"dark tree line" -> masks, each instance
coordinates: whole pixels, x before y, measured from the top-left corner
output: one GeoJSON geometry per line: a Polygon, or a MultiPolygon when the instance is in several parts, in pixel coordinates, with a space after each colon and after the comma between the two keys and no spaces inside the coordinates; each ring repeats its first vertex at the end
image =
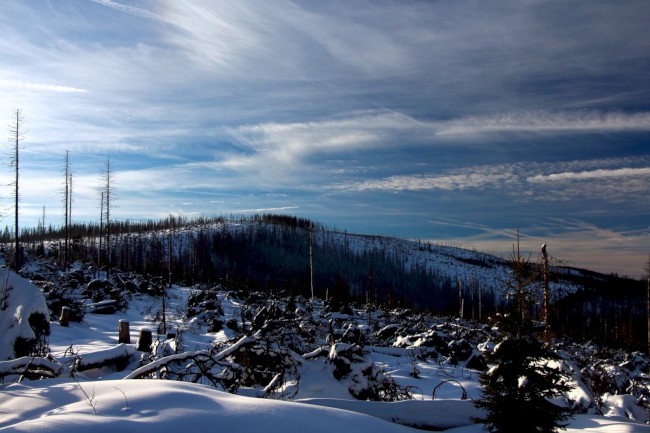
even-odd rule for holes
{"type": "MultiPolygon", "coordinates": [[[[406,257],[379,246],[358,251],[351,248],[346,234],[341,234],[345,240],[341,242],[335,231],[305,219],[280,215],[257,215],[249,217],[222,217],[190,219],[179,217],[171,217],[157,221],[109,221],[109,228],[95,223],[74,223],[69,225],[68,234],[71,240],[69,260],[83,260],[105,268],[114,267],[167,278],[171,272],[171,281],[186,284],[222,284],[237,290],[260,290],[310,296],[310,285],[312,277],[316,296],[329,299],[343,305],[352,301],[392,307],[402,307],[447,314],[458,314],[457,282],[420,264],[405,265],[406,257]],[[310,273],[309,230],[313,231],[313,278],[310,273]],[[101,245],[100,241],[110,228],[110,245],[101,245]]],[[[65,228],[51,227],[22,230],[22,243],[31,251],[41,251],[44,237],[50,254],[65,261],[65,228]]],[[[485,305],[494,304],[486,294],[485,305]]],[[[12,236],[5,232],[3,242],[12,236]]]]}

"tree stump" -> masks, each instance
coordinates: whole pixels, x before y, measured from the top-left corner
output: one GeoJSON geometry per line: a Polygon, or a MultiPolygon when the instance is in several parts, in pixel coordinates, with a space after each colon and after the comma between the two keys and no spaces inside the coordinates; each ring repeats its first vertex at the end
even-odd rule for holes
{"type": "Polygon", "coordinates": [[[139,332],[139,338],[137,344],[137,350],[143,352],[151,352],[152,334],[151,330],[142,328],[139,332]]]}
{"type": "Polygon", "coordinates": [[[121,319],[120,319],[118,323],[118,341],[119,343],[123,343],[130,344],[131,342],[130,335],[129,322],[125,320],[121,319]]]}
{"type": "Polygon", "coordinates": [[[62,306],[59,322],[62,327],[68,327],[69,323],[70,307],[66,306],[62,306]]]}

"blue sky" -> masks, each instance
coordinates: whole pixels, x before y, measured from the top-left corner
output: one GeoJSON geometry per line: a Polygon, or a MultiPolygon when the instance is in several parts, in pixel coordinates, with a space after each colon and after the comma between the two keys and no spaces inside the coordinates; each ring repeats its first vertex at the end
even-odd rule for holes
{"type": "MultiPolygon", "coordinates": [[[[35,226],[45,205],[46,223],[61,224],[64,151],[69,150],[74,177],[73,219],[98,221],[100,172],[108,155],[115,175],[115,219],[158,219],[175,213],[188,216],[272,212],[300,215],[348,231],[429,240],[508,256],[519,227],[523,249],[534,257],[545,242],[551,255],[573,266],[640,276],[650,250],[650,2],[641,1],[465,1],[356,1],[73,0],[2,0],[0,55],[0,110],[9,125],[14,109],[23,109],[26,133],[21,155],[21,225],[35,226]]],[[[12,226],[11,186],[0,191],[7,226],[12,226]]],[[[6,165],[0,176],[2,184],[10,183],[11,169],[6,165]]]]}

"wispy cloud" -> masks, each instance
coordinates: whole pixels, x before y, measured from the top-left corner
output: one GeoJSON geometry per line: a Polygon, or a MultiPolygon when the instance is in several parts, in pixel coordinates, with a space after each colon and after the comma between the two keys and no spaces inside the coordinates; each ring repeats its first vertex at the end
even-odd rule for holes
{"type": "Polygon", "coordinates": [[[252,213],[275,212],[279,212],[289,210],[295,210],[299,208],[298,206],[285,206],[281,207],[262,208],[250,209],[242,209],[232,211],[235,213],[252,213]]]}
{"type": "Polygon", "coordinates": [[[69,86],[51,84],[35,83],[7,80],[0,80],[0,88],[11,89],[34,91],[49,92],[76,93],[82,93],[87,92],[87,90],[69,86]]]}
{"type": "MultiPolygon", "coordinates": [[[[282,80],[304,77],[315,79],[342,77],[351,74],[375,75],[379,73],[394,72],[412,64],[413,57],[408,55],[411,38],[399,28],[384,29],[378,28],[373,20],[365,23],[367,8],[360,4],[345,4],[346,15],[338,13],[340,5],[334,5],[334,9],[317,5],[304,6],[294,2],[280,0],[271,5],[265,2],[223,2],[217,4],[211,1],[167,2],[164,14],[167,21],[173,24],[175,30],[170,33],[170,41],[188,51],[188,55],[196,65],[207,68],[219,75],[236,72],[241,79],[282,80]]],[[[396,12],[391,18],[391,22],[399,20],[406,24],[409,19],[396,12]]],[[[404,11],[396,6],[383,5],[388,8],[404,11]]]]}
{"type": "Polygon", "coordinates": [[[650,131],[650,113],[646,112],[633,113],[611,112],[605,112],[589,110],[582,110],[553,112],[537,110],[538,111],[526,111],[484,116],[474,116],[456,119],[440,124],[434,134],[441,136],[481,135],[489,133],[524,132],[535,133],[588,132],[609,131],[650,131]]]}
{"type": "Polygon", "coordinates": [[[375,190],[392,191],[406,191],[441,190],[461,190],[471,188],[482,188],[488,186],[495,187],[513,180],[515,174],[504,172],[495,167],[490,167],[489,169],[472,173],[468,170],[466,173],[441,176],[429,175],[413,175],[393,176],[379,180],[370,180],[364,181],[354,184],[341,184],[337,186],[342,189],[353,189],[359,191],[375,190]]]}
{"type": "Polygon", "coordinates": [[[140,8],[130,5],[122,3],[117,2],[112,0],[90,0],[93,2],[112,9],[132,15],[141,17],[149,19],[160,20],[161,18],[160,16],[148,10],[140,8]]]}
{"type": "Polygon", "coordinates": [[[525,180],[532,183],[557,182],[563,182],[575,180],[590,180],[615,178],[650,177],[650,167],[646,167],[642,168],[631,168],[609,169],[600,169],[588,171],[574,172],[567,172],[555,173],[544,175],[538,175],[529,177],[525,180]]]}
{"type": "Polygon", "coordinates": [[[389,131],[407,131],[413,126],[405,117],[396,112],[386,113],[374,111],[367,111],[347,114],[338,118],[327,119],[305,122],[281,123],[267,123],[255,125],[244,125],[232,131],[233,136],[257,149],[262,150],[282,146],[289,146],[298,149],[339,149],[344,150],[350,147],[360,147],[384,144],[388,138],[389,131]]]}
{"type": "MultiPolygon", "coordinates": [[[[352,113],[333,119],[325,119],[306,122],[280,123],[266,123],[242,126],[228,129],[234,139],[254,152],[284,163],[296,163],[305,155],[337,151],[342,153],[365,149],[376,149],[390,147],[411,146],[416,143],[423,147],[440,146],[446,147],[459,145],[458,141],[449,142],[448,138],[469,139],[472,147],[487,147],[493,134],[499,133],[560,134],[567,132],[589,133],[594,132],[621,132],[650,131],[650,113],[616,113],[593,111],[573,111],[551,112],[544,111],[508,113],[498,115],[461,117],[446,121],[432,120],[418,120],[394,110],[384,108],[352,113]],[[483,145],[475,143],[477,135],[484,141],[483,145]]],[[[429,178],[414,180],[413,186],[435,181],[429,178]]],[[[407,180],[401,177],[390,180],[392,184],[407,180]]],[[[248,155],[247,161],[252,162],[256,156],[248,155]]],[[[457,184],[462,186],[466,183],[460,179],[457,184]]]]}
{"type": "Polygon", "coordinates": [[[336,190],[359,191],[429,191],[441,190],[445,191],[473,189],[487,189],[500,190],[505,194],[523,200],[533,197],[537,200],[552,201],[565,201],[576,197],[615,201],[628,200],[650,195],[647,185],[650,181],[650,159],[642,157],[635,158],[615,158],[599,160],[578,160],[550,163],[541,163],[525,162],[467,167],[455,169],[443,174],[415,174],[390,176],[385,178],[343,182],[332,184],[331,188],[336,190]],[[642,167],[624,167],[633,161],[642,167]],[[620,168],[609,168],[613,165],[624,166],[620,168]]]}

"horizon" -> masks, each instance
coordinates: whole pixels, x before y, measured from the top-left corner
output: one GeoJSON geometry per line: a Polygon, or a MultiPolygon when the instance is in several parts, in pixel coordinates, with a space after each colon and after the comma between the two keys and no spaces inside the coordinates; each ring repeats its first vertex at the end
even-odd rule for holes
{"type": "MultiPolygon", "coordinates": [[[[546,243],[550,254],[570,266],[637,278],[644,274],[650,251],[650,40],[650,3],[643,0],[560,2],[471,2],[368,1],[315,3],[296,1],[242,2],[123,0],[6,2],[0,20],[6,35],[0,43],[3,66],[0,71],[0,114],[8,126],[16,109],[21,109],[25,120],[20,159],[20,227],[37,227],[45,207],[45,224],[63,224],[62,187],[65,152],[69,150],[73,179],[72,221],[99,221],[100,172],[110,156],[116,196],[111,220],[160,219],[170,216],[288,213],[352,232],[444,243],[507,257],[520,230],[522,250],[534,254],[546,243]]],[[[11,168],[0,170],[0,195],[6,223],[13,224],[11,168]]]]}

